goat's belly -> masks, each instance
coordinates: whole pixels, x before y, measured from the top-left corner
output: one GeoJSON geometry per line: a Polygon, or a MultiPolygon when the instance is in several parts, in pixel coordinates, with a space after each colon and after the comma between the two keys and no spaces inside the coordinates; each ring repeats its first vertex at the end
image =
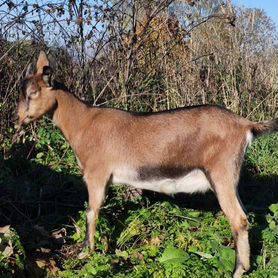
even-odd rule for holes
{"type": "Polygon", "coordinates": [[[115,183],[126,184],[134,187],[140,189],[144,189],[169,194],[179,193],[183,192],[185,193],[204,192],[211,188],[211,186],[203,171],[197,169],[193,170],[185,175],[177,178],[162,178],[164,177],[154,179],[146,180],[140,180],[136,171],[132,171],[125,169],[128,171],[116,171],[113,176],[113,182],[115,183]]]}

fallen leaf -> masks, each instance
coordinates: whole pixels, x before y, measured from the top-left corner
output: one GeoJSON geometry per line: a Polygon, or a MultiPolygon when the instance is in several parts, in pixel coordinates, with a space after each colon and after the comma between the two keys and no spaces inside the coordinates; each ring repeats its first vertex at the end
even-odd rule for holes
{"type": "Polygon", "coordinates": [[[54,259],[50,258],[48,259],[38,259],[37,258],[36,263],[39,268],[46,269],[52,273],[56,273],[60,270],[56,265],[56,261],[55,263],[54,259]]]}
{"type": "Polygon", "coordinates": [[[3,227],[0,227],[0,234],[8,234],[12,231],[10,229],[10,225],[7,225],[3,227]]]}
{"type": "Polygon", "coordinates": [[[111,262],[111,264],[118,264],[120,260],[118,259],[112,259],[111,262]]]}
{"type": "Polygon", "coordinates": [[[51,259],[49,260],[50,264],[49,269],[51,273],[56,273],[60,270],[56,265],[56,261],[55,263],[54,259],[51,259]]]}
{"type": "Polygon", "coordinates": [[[51,252],[51,249],[47,248],[41,247],[36,250],[36,251],[41,253],[48,254],[51,252]]]}
{"type": "Polygon", "coordinates": [[[151,238],[150,243],[151,245],[158,246],[160,245],[161,241],[159,238],[160,237],[154,237],[156,238],[151,238]]]}
{"type": "Polygon", "coordinates": [[[66,240],[65,239],[67,232],[66,234],[66,230],[65,228],[61,228],[63,229],[56,230],[52,232],[51,233],[51,237],[56,244],[61,244],[59,245],[65,244],[66,240]]]}
{"type": "Polygon", "coordinates": [[[2,252],[4,256],[9,257],[13,254],[13,249],[11,245],[7,245],[9,246],[6,246],[3,252],[2,252]]]}
{"type": "Polygon", "coordinates": [[[144,260],[144,256],[143,255],[139,253],[135,253],[134,255],[133,253],[133,257],[134,257],[140,260],[144,260]]]}
{"type": "Polygon", "coordinates": [[[89,253],[87,252],[80,252],[77,257],[79,258],[77,259],[84,259],[88,257],[89,257],[89,253]]]}
{"type": "Polygon", "coordinates": [[[36,259],[36,263],[39,268],[45,268],[46,264],[46,262],[47,261],[38,259],[37,261],[36,259]]]}
{"type": "Polygon", "coordinates": [[[62,229],[52,231],[51,233],[51,237],[55,238],[55,239],[66,236],[67,232],[66,234],[66,229],[64,228],[60,228],[62,229]]]}

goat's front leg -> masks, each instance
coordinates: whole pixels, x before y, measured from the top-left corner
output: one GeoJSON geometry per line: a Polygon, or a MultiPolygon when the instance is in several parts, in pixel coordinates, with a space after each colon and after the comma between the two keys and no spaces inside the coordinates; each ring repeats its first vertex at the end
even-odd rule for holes
{"type": "Polygon", "coordinates": [[[94,171],[94,173],[88,173],[84,175],[84,179],[87,185],[89,198],[88,202],[87,215],[87,229],[86,238],[83,246],[89,246],[93,252],[95,245],[95,240],[96,222],[98,218],[99,212],[105,196],[106,187],[108,180],[107,176],[101,171],[100,172],[94,171]]]}

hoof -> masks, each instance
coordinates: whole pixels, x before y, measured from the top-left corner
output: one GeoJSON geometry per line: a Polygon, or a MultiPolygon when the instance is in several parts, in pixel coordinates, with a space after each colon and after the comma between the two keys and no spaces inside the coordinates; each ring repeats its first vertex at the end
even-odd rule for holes
{"type": "Polygon", "coordinates": [[[78,259],[85,259],[89,257],[92,250],[90,248],[89,240],[85,240],[81,245],[79,245],[81,249],[77,256],[78,259]],[[86,249],[86,250],[83,249],[87,248],[86,249]]]}
{"type": "Polygon", "coordinates": [[[88,252],[82,252],[82,251],[78,254],[77,258],[80,259],[85,259],[89,257],[90,256],[90,252],[86,251],[88,252]]]}
{"type": "Polygon", "coordinates": [[[242,265],[240,265],[235,271],[233,275],[233,278],[241,278],[242,276],[246,271],[242,265]]]}

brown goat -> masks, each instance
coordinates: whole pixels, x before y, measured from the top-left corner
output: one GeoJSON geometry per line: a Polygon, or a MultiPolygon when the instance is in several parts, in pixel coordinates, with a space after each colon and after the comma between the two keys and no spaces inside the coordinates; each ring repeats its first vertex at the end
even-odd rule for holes
{"type": "Polygon", "coordinates": [[[112,182],[130,185],[136,188],[145,189],[171,194],[181,192],[190,193],[197,192],[204,192],[209,189],[215,192],[221,207],[230,222],[236,245],[236,267],[233,277],[241,277],[249,268],[248,220],[242,207],[237,192],[237,187],[242,163],[246,149],[254,137],[278,130],[278,119],[262,123],[254,123],[218,106],[205,105],[188,107],[155,113],[135,113],[109,108],[89,107],[67,91],[56,88],[51,79],[51,70],[46,54],[41,51],[37,64],[37,73],[26,77],[23,81],[17,112],[20,126],[40,118],[47,113],[51,113],[54,122],[61,130],[75,152],[79,164],[83,171],[89,194],[89,205],[87,213],[87,244],[94,250],[94,238],[97,218],[105,196],[106,187],[112,182]]]}

